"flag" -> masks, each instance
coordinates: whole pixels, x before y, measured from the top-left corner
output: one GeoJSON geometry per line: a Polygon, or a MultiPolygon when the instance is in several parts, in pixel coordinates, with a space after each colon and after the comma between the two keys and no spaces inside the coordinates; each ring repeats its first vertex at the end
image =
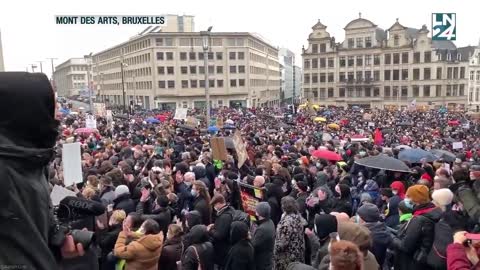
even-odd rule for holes
{"type": "Polygon", "coordinates": [[[383,135],[381,131],[377,128],[376,129],[374,133],[374,144],[380,146],[383,144],[383,135]]]}

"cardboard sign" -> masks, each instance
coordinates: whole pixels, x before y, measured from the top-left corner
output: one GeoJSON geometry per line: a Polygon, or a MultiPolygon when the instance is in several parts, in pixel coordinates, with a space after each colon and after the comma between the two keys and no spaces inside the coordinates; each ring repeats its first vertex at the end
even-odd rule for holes
{"type": "Polygon", "coordinates": [[[184,108],[177,108],[175,114],[174,119],[179,120],[187,120],[187,115],[188,109],[184,108]]]}
{"type": "Polygon", "coordinates": [[[104,103],[96,103],[92,104],[94,105],[94,110],[96,115],[102,117],[106,117],[107,113],[106,112],[106,108],[104,103]]]}
{"type": "Polygon", "coordinates": [[[462,149],[463,147],[463,142],[453,142],[452,144],[452,148],[455,149],[462,149]]]}
{"type": "Polygon", "coordinates": [[[369,121],[370,119],[371,121],[372,115],[368,113],[367,113],[366,112],[363,116],[363,120],[369,121]]]}
{"type": "Polygon", "coordinates": [[[247,153],[245,145],[241,136],[240,132],[237,130],[234,135],[233,137],[233,141],[237,155],[238,159],[238,168],[241,168],[245,162],[248,158],[248,153],[247,153]]]}
{"type": "Polygon", "coordinates": [[[227,160],[227,151],[224,138],[214,137],[216,138],[211,138],[210,143],[212,151],[213,159],[218,160],[227,160]]]}
{"type": "Polygon", "coordinates": [[[86,118],[86,128],[97,129],[97,124],[95,116],[91,115],[87,115],[86,118]]]}
{"type": "Polygon", "coordinates": [[[217,118],[216,123],[217,128],[223,128],[224,125],[223,118],[217,118]]]}
{"type": "Polygon", "coordinates": [[[375,127],[375,123],[373,122],[369,122],[368,125],[368,127],[375,127]]]}
{"type": "Polygon", "coordinates": [[[62,153],[62,162],[64,177],[64,185],[69,186],[73,184],[83,182],[83,178],[81,160],[81,156],[80,143],[76,142],[78,143],[73,143],[63,144],[62,153]]]}
{"type": "Polygon", "coordinates": [[[198,125],[198,120],[194,117],[190,117],[192,116],[188,117],[187,116],[186,125],[193,127],[195,127],[195,129],[198,125]]]}

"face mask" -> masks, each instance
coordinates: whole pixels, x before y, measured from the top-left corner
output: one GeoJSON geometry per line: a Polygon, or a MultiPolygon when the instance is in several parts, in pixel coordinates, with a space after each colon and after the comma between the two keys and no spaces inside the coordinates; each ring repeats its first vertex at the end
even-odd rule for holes
{"type": "Polygon", "coordinates": [[[192,189],[191,191],[191,195],[194,197],[196,197],[198,194],[196,190],[192,189]]]}
{"type": "Polygon", "coordinates": [[[192,185],[192,183],[190,182],[184,182],[187,187],[193,186],[192,185]]]}
{"type": "Polygon", "coordinates": [[[140,166],[136,165],[134,167],[135,172],[136,171],[140,170],[140,166]]]}
{"type": "Polygon", "coordinates": [[[396,190],[392,190],[392,194],[397,195],[398,193],[398,191],[396,190]]]}
{"type": "Polygon", "coordinates": [[[406,198],[405,197],[404,201],[407,207],[411,209],[413,209],[415,205],[411,200],[412,199],[406,198]]]}

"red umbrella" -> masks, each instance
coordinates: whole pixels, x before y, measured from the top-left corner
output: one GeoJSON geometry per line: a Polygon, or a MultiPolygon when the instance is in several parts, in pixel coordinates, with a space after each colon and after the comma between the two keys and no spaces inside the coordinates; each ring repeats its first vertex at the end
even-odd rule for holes
{"type": "Polygon", "coordinates": [[[157,115],[156,117],[159,121],[164,122],[165,122],[168,117],[167,115],[157,115]]]}
{"type": "Polygon", "coordinates": [[[340,121],[340,125],[345,126],[349,124],[349,120],[347,119],[343,119],[341,120],[340,121]]]}
{"type": "Polygon", "coordinates": [[[342,160],[342,157],[338,154],[334,152],[326,150],[316,150],[312,152],[312,154],[313,156],[318,158],[333,161],[338,161],[342,160]]]}
{"type": "Polygon", "coordinates": [[[95,130],[90,128],[79,128],[75,130],[75,133],[80,134],[90,134],[94,132],[95,132],[95,130]]]}
{"type": "Polygon", "coordinates": [[[448,125],[453,126],[457,126],[461,123],[457,120],[450,120],[449,122],[448,120],[448,125]]]}

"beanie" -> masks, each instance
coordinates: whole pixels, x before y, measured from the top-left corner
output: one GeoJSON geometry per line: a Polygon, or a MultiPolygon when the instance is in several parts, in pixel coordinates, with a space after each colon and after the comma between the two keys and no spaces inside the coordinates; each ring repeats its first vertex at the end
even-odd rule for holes
{"type": "Polygon", "coordinates": [[[120,186],[116,187],[114,194],[115,192],[115,198],[117,198],[121,196],[121,195],[128,194],[130,193],[129,188],[125,185],[118,185],[120,186]]]}
{"type": "Polygon", "coordinates": [[[380,212],[378,208],[375,204],[367,203],[366,203],[360,207],[357,211],[357,213],[360,217],[363,220],[368,223],[372,222],[376,222],[380,220],[380,212]]]}
{"type": "Polygon", "coordinates": [[[255,209],[259,216],[263,217],[264,218],[269,219],[270,217],[271,209],[270,205],[266,202],[259,202],[261,203],[257,204],[256,209],[255,209]]]}
{"type": "Polygon", "coordinates": [[[429,181],[432,185],[433,181],[432,177],[427,173],[425,173],[421,175],[420,179],[424,179],[429,181]]]}
{"type": "Polygon", "coordinates": [[[436,205],[443,207],[451,204],[453,199],[454,195],[450,189],[446,188],[442,188],[442,189],[435,190],[432,194],[432,199],[436,205]]]}
{"type": "Polygon", "coordinates": [[[338,224],[337,219],[335,216],[328,214],[319,214],[315,216],[314,224],[315,228],[314,230],[318,238],[321,240],[329,236],[329,234],[333,232],[337,232],[337,228],[338,224]]]}
{"type": "Polygon", "coordinates": [[[409,187],[406,194],[408,198],[409,198],[416,204],[424,204],[430,202],[429,193],[429,188],[424,185],[414,185],[410,187],[409,187]]]}

